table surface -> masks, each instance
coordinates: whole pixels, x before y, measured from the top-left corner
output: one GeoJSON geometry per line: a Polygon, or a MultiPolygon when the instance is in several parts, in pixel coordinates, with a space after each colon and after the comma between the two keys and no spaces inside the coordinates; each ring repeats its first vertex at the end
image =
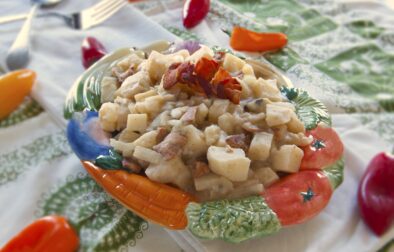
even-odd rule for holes
{"type": "MultiPolygon", "coordinates": [[[[34,22],[31,41],[32,59],[29,67],[37,71],[39,78],[33,92],[13,114],[0,122],[0,205],[5,206],[0,215],[0,246],[27,224],[37,217],[54,213],[63,214],[75,223],[80,223],[81,251],[179,251],[183,250],[212,251],[290,251],[376,251],[394,238],[394,228],[381,238],[374,237],[360,220],[355,199],[357,184],[369,160],[378,152],[391,149],[394,137],[394,17],[392,10],[376,1],[301,1],[213,0],[206,20],[190,31],[182,27],[181,18],[182,0],[148,1],[129,6],[98,27],[87,31],[73,31],[64,26],[60,20],[44,19],[34,22]],[[267,60],[285,73],[293,82],[295,86],[303,88],[325,103],[333,115],[333,125],[339,133],[344,142],[346,168],[344,184],[335,193],[330,204],[319,217],[298,227],[290,228],[270,237],[250,241],[236,246],[217,241],[199,241],[192,245],[187,235],[184,241],[179,240],[182,235],[178,233],[168,233],[160,227],[145,221],[125,209],[103,191],[86,173],[68,146],[59,114],[62,109],[62,101],[70,85],[83,70],[80,61],[79,46],[84,36],[95,36],[110,50],[125,46],[140,45],[144,42],[161,38],[172,40],[178,38],[196,40],[204,44],[228,47],[228,37],[219,29],[230,28],[234,25],[240,25],[259,30],[278,30],[288,33],[290,43],[286,49],[278,53],[247,55],[260,60],[267,60]],[[134,33],[148,27],[143,35],[134,33]]],[[[0,55],[5,55],[22,23],[16,22],[0,26],[0,55]]],[[[25,12],[29,9],[28,3],[13,1],[0,1],[0,16],[25,12]]],[[[55,7],[55,11],[70,12],[94,4],[94,0],[81,2],[68,0],[55,7]]],[[[394,6],[394,0],[386,0],[388,6],[394,6]]]]}

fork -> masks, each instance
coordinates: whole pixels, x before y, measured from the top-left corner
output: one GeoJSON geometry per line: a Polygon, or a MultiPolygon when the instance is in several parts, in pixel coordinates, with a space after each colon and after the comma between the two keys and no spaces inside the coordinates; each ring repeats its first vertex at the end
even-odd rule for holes
{"type": "MultiPolygon", "coordinates": [[[[68,26],[74,29],[87,29],[104,21],[111,16],[121,8],[127,4],[127,0],[103,0],[95,5],[80,12],[73,13],[68,15],[52,12],[44,14],[48,16],[54,16],[62,18],[68,26]]],[[[30,23],[35,11],[32,11],[28,16],[27,26],[25,25],[11,47],[7,54],[6,63],[9,70],[13,70],[21,68],[25,66],[29,60],[29,37],[30,23]]]]}
{"type": "Polygon", "coordinates": [[[49,12],[38,16],[52,16],[62,18],[65,22],[68,27],[75,29],[80,29],[84,30],[103,22],[104,21],[114,14],[121,8],[127,4],[127,0],[103,0],[91,7],[83,10],[82,11],[69,14],[65,14],[54,12],[49,12]]]}

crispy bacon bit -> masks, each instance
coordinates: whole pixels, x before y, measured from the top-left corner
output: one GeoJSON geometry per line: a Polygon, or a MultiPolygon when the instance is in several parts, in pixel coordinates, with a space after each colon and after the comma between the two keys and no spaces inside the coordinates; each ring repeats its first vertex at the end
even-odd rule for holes
{"type": "Polygon", "coordinates": [[[177,69],[180,64],[181,63],[173,63],[165,73],[163,79],[163,87],[166,89],[168,89],[175,85],[178,81],[178,69],[177,69]]]}
{"type": "Polygon", "coordinates": [[[198,160],[192,168],[192,174],[193,178],[197,178],[209,173],[210,171],[208,164],[204,162],[199,161],[198,160]]]}
{"type": "Polygon", "coordinates": [[[195,94],[195,93],[206,96],[214,95],[222,99],[228,99],[235,104],[239,104],[242,88],[238,80],[234,78],[215,61],[203,57],[197,62],[195,66],[188,62],[180,63],[175,63],[171,65],[164,75],[163,80],[163,87],[168,90],[178,83],[184,84],[179,86],[183,91],[189,94],[195,94]]]}
{"type": "Polygon", "coordinates": [[[131,170],[133,172],[138,173],[140,172],[142,168],[141,167],[137,162],[133,160],[128,158],[124,158],[122,161],[122,163],[123,167],[124,167],[131,170]]]}
{"type": "Polygon", "coordinates": [[[183,146],[187,143],[187,138],[179,133],[173,132],[171,132],[171,133],[167,135],[163,141],[157,145],[153,147],[153,149],[162,155],[165,160],[169,160],[173,158],[179,154],[182,150],[183,146]]]}
{"type": "Polygon", "coordinates": [[[205,80],[210,81],[215,75],[215,74],[219,69],[219,65],[216,61],[207,59],[208,58],[203,57],[196,63],[195,72],[198,76],[199,76],[203,77],[205,80]]]}
{"type": "Polygon", "coordinates": [[[231,135],[226,138],[226,142],[230,147],[235,148],[242,148],[246,153],[248,149],[251,141],[249,134],[248,136],[244,134],[239,134],[237,135],[231,135]]]}
{"type": "Polygon", "coordinates": [[[166,136],[167,136],[169,132],[166,128],[162,127],[158,127],[157,129],[158,133],[156,137],[156,142],[159,143],[163,141],[166,136]]]}
{"type": "Polygon", "coordinates": [[[183,115],[180,120],[185,123],[188,124],[193,123],[195,120],[197,110],[198,106],[192,106],[194,107],[189,107],[183,115]]]}

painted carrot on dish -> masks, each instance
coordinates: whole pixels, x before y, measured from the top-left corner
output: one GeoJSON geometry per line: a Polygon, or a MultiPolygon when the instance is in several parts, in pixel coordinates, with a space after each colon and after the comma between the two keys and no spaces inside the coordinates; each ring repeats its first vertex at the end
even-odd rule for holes
{"type": "Polygon", "coordinates": [[[95,166],[92,162],[82,161],[84,167],[95,180],[112,196],[122,203],[126,207],[142,217],[157,223],[168,227],[172,229],[184,229],[187,224],[187,219],[185,213],[185,209],[190,201],[195,201],[192,196],[180,190],[167,185],[152,181],[145,177],[122,170],[105,170],[95,166]]]}

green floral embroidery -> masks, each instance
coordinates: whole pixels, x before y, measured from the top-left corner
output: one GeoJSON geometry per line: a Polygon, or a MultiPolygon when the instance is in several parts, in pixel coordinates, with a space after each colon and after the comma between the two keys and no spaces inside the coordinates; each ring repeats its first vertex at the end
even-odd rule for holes
{"type": "Polygon", "coordinates": [[[25,171],[29,169],[32,166],[34,166],[42,162],[51,160],[58,157],[71,153],[71,151],[63,131],[55,134],[44,136],[36,139],[32,142],[15,150],[5,154],[0,155],[0,185],[2,185],[15,180],[25,171]]]}
{"type": "Polygon", "coordinates": [[[31,98],[27,97],[24,102],[20,105],[18,109],[13,112],[6,118],[0,121],[0,128],[11,126],[38,115],[39,114],[43,111],[43,110],[39,104],[31,98]]]}
{"type": "Polygon", "coordinates": [[[351,31],[359,35],[364,38],[369,39],[374,39],[378,37],[384,30],[384,28],[379,27],[375,25],[375,23],[370,20],[359,20],[349,23],[347,26],[351,31]]]}
{"type": "Polygon", "coordinates": [[[269,1],[247,0],[220,0],[245,15],[247,15],[267,27],[269,31],[276,31],[285,32],[289,37],[289,39],[295,41],[302,40],[322,34],[337,28],[337,24],[333,22],[330,18],[321,15],[320,13],[313,9],[308,9],[295,1],[283,0],[269,1]]]}
{"type": "Polygon", "coordinates": [[[353,90],[367,98],[371,98],[379,102],[382,107],[388,111],[394,111],[394,56],[384,52],[374,44],[369,44],[352,48],[326,61],[315,65],[319,69],[334,79],[348,84],[353,90]]]}
{"type": "Polygon", "coordinates": [[[121,249],[125,250],[128,246],[135,246],[136,240],[143,237],[142,231],[148,229],[148,223],[123,207],[102,190],[87,174],[80,173],[75,176],[69,176],[65,182],[52,190],[51,193],[45,195],[41,201],[37,215],[42,216],[53,214],[59,214],[67,217],[70,222],[79,233],[81,251],[93,251],[98,252],[117,251],[121,249]]]}

